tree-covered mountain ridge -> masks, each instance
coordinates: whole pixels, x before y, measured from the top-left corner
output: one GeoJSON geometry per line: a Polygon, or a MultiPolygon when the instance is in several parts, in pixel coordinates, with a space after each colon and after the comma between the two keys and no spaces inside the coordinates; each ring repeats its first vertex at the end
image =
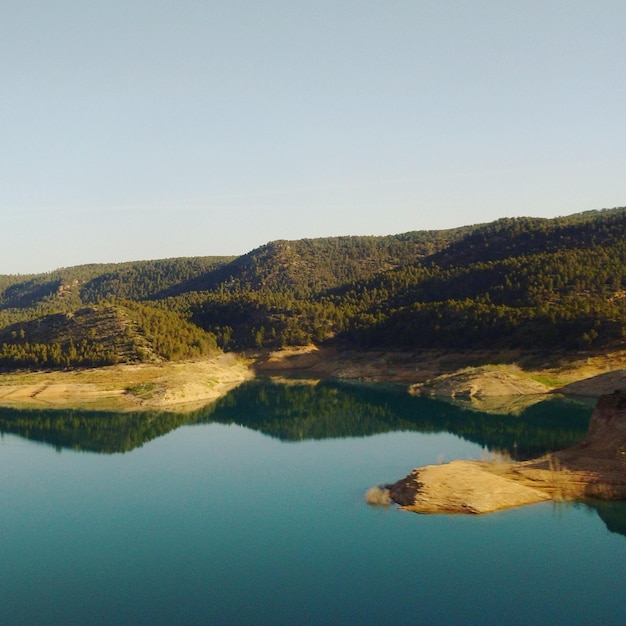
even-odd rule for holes
{"type": "Polygon", "coordinates": [[[580,213],[560,218],[505,218],[490,223],[445,230],[419,231],[387,236],[351,236],[271,242],[239,257],[197,257],[77,266],[34,275],[0,275],[0,363],[5,367],[66,367],[157,358],[174,359],[203,355],[217,345],[226,350],[260,349],[312,343],[337,345],[358,349],[477,349],[590,350],[622,345],[626,336],[626,207],[580,213]]]}

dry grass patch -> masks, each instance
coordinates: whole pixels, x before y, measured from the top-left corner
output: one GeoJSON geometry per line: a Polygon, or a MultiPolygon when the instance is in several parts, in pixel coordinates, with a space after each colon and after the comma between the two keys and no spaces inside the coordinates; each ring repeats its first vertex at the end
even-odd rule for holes
{"type": "Polygon", "coordinates": [[[369,488],[365,495],[365,501],[371,506],[379,506],[388,507],[391,503],[391,499],[389,490],[383,487],[376,486],[369,488]]]}

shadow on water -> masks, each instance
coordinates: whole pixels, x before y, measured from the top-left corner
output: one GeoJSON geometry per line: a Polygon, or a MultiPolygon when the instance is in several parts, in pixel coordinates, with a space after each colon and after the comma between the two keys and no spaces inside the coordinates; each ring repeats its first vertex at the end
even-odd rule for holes
{"type": "Polygon", "coordinates": [[[328,382],[313,384],[285,384],[264,380],[256,380],[242,385],[220,400],[193,413],[139,412],[119,413],[96,411],[0,408],[0,434],[10,433],[62,449],[106,453],[128,452],[183,425],[206,423],[237,424],[283,441],[369,436],[394,431],[407,431],[427,433],[451,433],[488,449],[508,454],[515,459],[526,459],[573,445],[585,437],[593,403],[556,397],[549,397],[514,414],[487,412],[434,399],[411,396],[402,390],[383,386],[328,382]]]}

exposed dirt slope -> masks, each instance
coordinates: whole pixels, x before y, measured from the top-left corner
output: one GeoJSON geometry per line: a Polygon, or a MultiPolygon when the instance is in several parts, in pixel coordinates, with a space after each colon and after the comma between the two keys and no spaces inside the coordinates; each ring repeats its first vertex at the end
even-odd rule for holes
{"type": "Polygon", "coordinates": [[[626,389],[626,369],[618,369],[587,377],[582,379],[560,387],[559,391],[566,394],[572,395],[593,396],[597,396],[610,394],[618,390],[626,389]]]}
{"type": "Polygon", "coordinates": [[[445,374],[423,384],[416,384],[411,387],[411,392],[416,394],[443,397],[476,397],[509,396],[543,394],[549,392],[551,388],[531,378],[517,367],[497,368],[489,366],[462,369],[452,374],[445,374]]]}

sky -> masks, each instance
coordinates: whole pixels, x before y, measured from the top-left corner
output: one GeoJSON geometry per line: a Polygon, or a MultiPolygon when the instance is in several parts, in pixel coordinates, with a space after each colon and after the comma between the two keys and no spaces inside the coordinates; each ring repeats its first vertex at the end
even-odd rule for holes
{"type": "Polygon", "coordinates": [[[244,253],[271,240],[344,235],[378,235],[461,226],[517,216],[550,217],[626,205],[626,3],[621,0],[389,0],[385,2],[365,0],[106,0],[0,0],[0,274],[43,272],[79,264],[244,253]]]}

